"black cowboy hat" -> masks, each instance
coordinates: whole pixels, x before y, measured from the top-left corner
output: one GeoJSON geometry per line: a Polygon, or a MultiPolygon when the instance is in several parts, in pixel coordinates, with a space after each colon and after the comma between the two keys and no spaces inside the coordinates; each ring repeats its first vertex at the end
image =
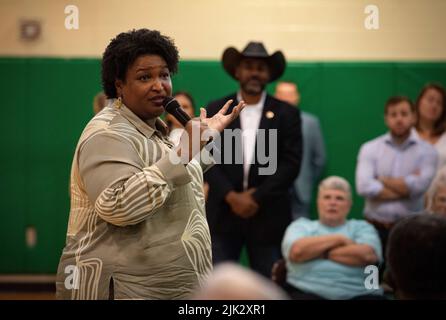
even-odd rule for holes
{"type": "Polygon", "coordinates": [[[232,47],[227,48],[224,52],[222,58],[223,67],[228,73],[232,77],[237,80],[235,76],[235,71],[240,62],[244,58],[256,58],[265,59],[269,67],[270,72],[270,76],[269,83],[279,78],[283,73],[285,69],[286,65],[286,61],[284,55],[280,50],[269,56],[262,42],[249,42],[242,52],[239,52],[236,48],[232,47]]]}

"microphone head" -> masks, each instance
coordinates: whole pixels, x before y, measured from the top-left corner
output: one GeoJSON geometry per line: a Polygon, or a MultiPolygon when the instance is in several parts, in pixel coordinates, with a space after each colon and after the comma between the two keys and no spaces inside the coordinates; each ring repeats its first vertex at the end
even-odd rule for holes
{"type": "Polygon", "coordinates": [[[180,108],[180,105],[176,99],[175,101],[175,98],[171,96],[166,96],[163,101],[163,106],[167,112],[172,114],[178,108],[180,108]]]}
{"type": "Polygon", "coordinates": [[[186,126],[187,122],[191,120],[190,116],[181,108],[181,106],[175,98],[169,96],[163,99],[163,106],[167,112],[173,116],[175,118],[184,126],[186,126]]]}

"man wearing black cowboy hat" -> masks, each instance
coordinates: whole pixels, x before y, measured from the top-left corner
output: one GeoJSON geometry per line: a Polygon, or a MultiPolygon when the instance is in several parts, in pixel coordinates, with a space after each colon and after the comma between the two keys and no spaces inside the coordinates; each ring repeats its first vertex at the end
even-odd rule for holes
{"type": "Polygon", "coordinates": [[[267,84],[279,78],[285,70],[286,62],[283,53],[278,51],[270,56],[261,42],[250,42],[241,53],[232,47],[224,51],[222,59],[223,66],[229,75],[241,84],[238,92],[208,104],[207,111],[209,116],[214,115],[222,104],[231,98],[233,102],[228,112],[242,99],[248,104],[239,116],[227,129],[241,129],[243,138],[231,144],[233,150],[225,150],[225,134],[221,135],[221,153],[223,159],[226,152],[232,152],[232,164],[225,162],[215,166],[206,173],[205,178],[210,186],[207,204],[207,214],[211,233],[214,264],[228,260],[238,260],[243,246],[246,245],[251,268],[270,278],[272,266],[281,256],[280,245],[285,229],[291,221],[291,211],[288,190],[299,173],[302,148],[301,123],[300,114],[298,109],[267,94],[265,88],[267,84]],[[259,174],[259,169],[269,166],[259,159],[257,150],[266,150],[270,157],[274,157],[277,165],[275,172],[269,175],[259,174]],[[234,155],[243,149],[243,164],[236,163],[234,155]],[[274,131],[278,135],[276,140],[269,135],[274,131]],[[265,130],[265,135],[258,135],[258,129],[265,130]]]}

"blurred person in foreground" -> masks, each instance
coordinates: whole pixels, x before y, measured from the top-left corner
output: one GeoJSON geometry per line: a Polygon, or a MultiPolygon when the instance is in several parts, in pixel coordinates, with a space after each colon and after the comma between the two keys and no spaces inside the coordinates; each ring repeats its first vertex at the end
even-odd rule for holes
{"type": "Polygon", "coordinates": [[[444,274],[446,269],[446,217],[438,215],[418,215],[403,219],[395,225],[389,237],[388,247],[386,258],[388,265],[388,269],[386,273],[386,281],[393,287],[396,299],[446,299],[446,278],[444,274]]]}
{"type": "Polygon", "coordinates": [[[225,262],[216,265],[212,273],[199,290],[193,295],[192,299],[203,300],[285,300],[289,299],[286,293],[278,286],[273,282],[248,269],[246,269],[237,264],[229,262],[225,262]]]}

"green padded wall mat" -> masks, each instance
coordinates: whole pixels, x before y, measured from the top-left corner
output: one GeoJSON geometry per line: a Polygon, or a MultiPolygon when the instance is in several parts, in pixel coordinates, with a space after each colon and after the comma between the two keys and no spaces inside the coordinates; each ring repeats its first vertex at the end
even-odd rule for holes
{"type": "MultiPolygon", "coordinates": [[[[69,209],[68,182],[73,153],[80,133],[92,115],[92,99],[100,89],[100,59],[13,58],[0,58],[0,87],[2,100],[1,153],[1,182],[2,222],[0,226],[0,273],[55,273],[64,242],[69,209]],[[25,233],[28,227],[35,228],[38,237],[35,246],[27,247],[25,233]]],[[[390,95],[403,94],[415,99],[421,87],[428,81],[436,81],[446,85],[446,62],[307,62],[303,63],[290,62],[282,79],[298,81],[302,95],[302,109],[317,115],[320,119],[327,146],[328,161],[324,176],[334,174],[346,177],[353,187],[357,153],[362,143],[385,132],[383,120],[383,108],[386,100],[390,95]]],[[[237,90],[237,83],[226,75],[218,61],[183,61],[173,81],[174,90],[187,90],[193,94],[198,108],[210,101],[237,90]]],[[[350,217],[362,218],[363,200],[354,194],[354,203],[350,217]]],[[[274,83],[267,88],[270,93],[274,90],[274,83]]],[[[313,203],[312,217],[316,217],[313,203]]],[[[242,261],[247,260],[243,254],[242,261]]]]}

